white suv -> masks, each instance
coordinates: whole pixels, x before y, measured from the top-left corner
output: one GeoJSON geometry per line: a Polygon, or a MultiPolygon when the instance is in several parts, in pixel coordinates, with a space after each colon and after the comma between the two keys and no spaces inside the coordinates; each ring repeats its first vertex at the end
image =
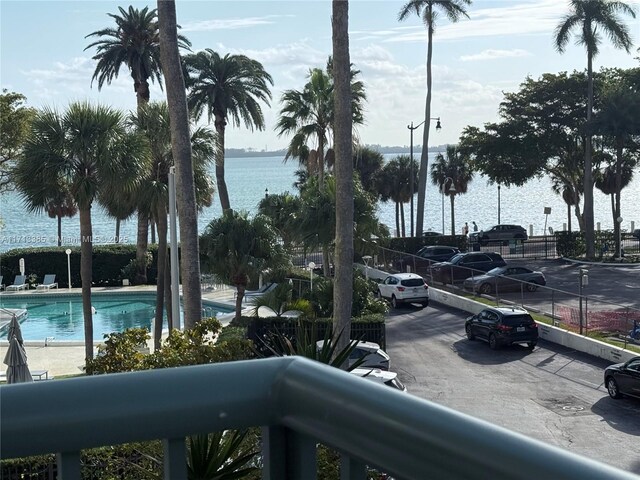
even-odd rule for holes
{"type": "Polygon", "coordinates": [[[382,283],[378,284],[378,298],[388,299],[394,308],[397,308],[400,303],[420,303],[423,307],[427,307],[429,302],[428,286],[422,277],[413,273],[402,273],[387,276],[382,283]]]}
{"type": "Polygon", "coordinates": [[[397,377],[397,373],[395,372],[383,371],[379,369],[363,368],[357,368],[350,371],[349,373],[386,386],[405,392],[407,391],[406,387],[397,377]]]}
{"type": "MultiPolygon", "coordinates": [[[[372,342],[358,341],[357,345],[352,351],[349,357],[348,367],[352,366],[355,362],[362,358],[364,361],[359,366],[384,370],[389,370],[390,362],[390,358],[387,353],[383,351],[377,343],[372,342]]],[[[325,340],[316,341],[317,349],[318,351],[322,350],[325,340]]]]}

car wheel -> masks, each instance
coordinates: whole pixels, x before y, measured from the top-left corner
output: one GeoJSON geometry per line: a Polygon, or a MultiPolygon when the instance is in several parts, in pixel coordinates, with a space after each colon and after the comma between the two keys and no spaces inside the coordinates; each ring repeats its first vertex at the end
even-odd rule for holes
{"type": "Polygon", "coordinates": [[[536,347],[537,343],[538,342],[528,342],[527,344],[527,348],[531,350],[532,350],[536,347]]]}
{"type": "Polygon", "coordinates": [[[526,287],[527,291],[530,292],[534,292],[538,289],[538,285],[534,283],[528,283],[526,287]]]}
{"type": "Polygon", "coordinates": [[[421,304],[423,308],[427,308],[429,304],[428,300],[427,302],[422,302],[422,304],[421,304]]]}
{"type": "Polygon", "coordinates": [[[475,335],[472,332],[470,324],[469,326],[468,324],[465,328],[467,339],[468,337],[468,340],[472,341],[475,339],[475,335]]]}
{"type": "Polygon", "coordinates": [[[485,294],[489,294],[492,292],[492,288],[491,284],[487,283],[483,283],[480,287],[479,289],[480,293],[485,294]]]}
{"type": "Polygon", "coordinates": [[[606,387],[609,394],[611,398],[616,399],[622,398],[622,395],[619,390],[616,380],[612,377],[608,377],[607,381],[606,382],[606,387]]]}
{"type": "Polygon", "coordinates": [[[490,334],[489,339],[488,337],[489,347],[493,350],[497,350],[498,348],[498,344],[496,336],[494,334],[490,334]]]}
{"type": "Polygon", "coordinates": [[[398,308],[398,302],[395,296],[396,295],[392,295],[391,299],[391,303],[393,308],[398,308]]]}

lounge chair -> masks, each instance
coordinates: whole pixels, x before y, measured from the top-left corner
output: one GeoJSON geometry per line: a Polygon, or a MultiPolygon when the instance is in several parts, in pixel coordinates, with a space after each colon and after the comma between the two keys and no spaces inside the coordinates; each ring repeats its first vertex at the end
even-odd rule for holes
{"type": "Polygon", "coordinates": [[[5,287],[3,283],[2,284],[3,278],[2,274],[1,276],[0,274],[0,291],[5,289],[5,287]]]}
{"type": "Polygon", "coordinates": [[[245,301],[253,297],[258,297],[276,288],[278,284],[276,283],[268,283],[262,286],[262,288],[258,290],[249,291],[245,291],[243,300],[245,301]]]}
{"type": "Polygon", "coordinates": [[[46,274],[44,278],[43,283],[37,285],[36,290],[48,290],[52,288],[58,288],[58,284],[55,280],[56,275],[54,274],[46,274]]]}
{"type": "Polygon", "coordinates": [[[28,285],[28,284],[25,283],[26,279],[26,275],[17,275],[14,280],[13,284],[6,287],[7,292],[8,291],[16,291],[24,289],[27,289],[28,285]]]}

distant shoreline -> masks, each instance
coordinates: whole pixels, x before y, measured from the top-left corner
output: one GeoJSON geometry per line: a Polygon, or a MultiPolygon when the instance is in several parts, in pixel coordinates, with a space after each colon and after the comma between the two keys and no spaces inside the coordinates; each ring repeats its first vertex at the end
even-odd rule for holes
{"type": "MultiPolygon", "coordinates": [[[[275,150],[271,151],[267,150],[258,151],[254,150],[238,149],[225,149],[225,158],[238,158],[261,157],[274,157],[279,156],[284,157],[286,154],[286,149],[275,150]]],[[[410,153],[410,147],[404,146],[393,146],[365,145],[383,154],[410,153]]],[[[446,150],[446,145],[437,145],[429,148],[429,152],[441,152],[446,150]]],[[[421,152],[422,148],[420,144],[413,147],[414,155],[421,152]]]]}

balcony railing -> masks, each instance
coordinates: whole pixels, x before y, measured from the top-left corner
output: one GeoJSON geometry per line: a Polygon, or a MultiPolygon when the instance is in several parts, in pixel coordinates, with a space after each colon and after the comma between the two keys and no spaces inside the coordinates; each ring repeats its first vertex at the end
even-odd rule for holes
{"type": "Polygon", "coordinates": [[[316,478],[316,447],[319,442],[342,452],[341,479],[365,479],[365,464],[377,468],[399,479],[542,479],[638,479],[634,475],[544,444],[443,407],[305,359],[290,357],[128,373],[5,386],[1,387],[0,459],[57,452],[59,474],[66,480],[80,479],[80,449],[163,438],[165,479],[186,479],[185,439],[187,435],[258,426],[263,426],[263,478],[273,480],[307,480],[316,478]]]}

